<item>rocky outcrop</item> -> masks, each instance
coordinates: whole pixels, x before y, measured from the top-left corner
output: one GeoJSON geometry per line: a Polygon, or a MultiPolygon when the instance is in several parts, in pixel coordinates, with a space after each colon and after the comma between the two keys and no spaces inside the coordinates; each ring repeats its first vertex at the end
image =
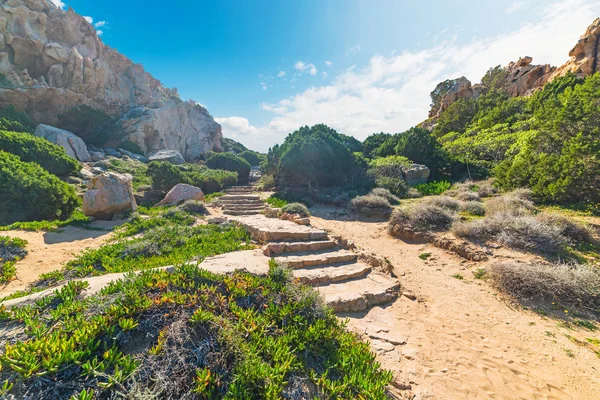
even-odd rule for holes
{"type": "Polygon", "coordinates": [[[83,162],[89,162],[93,160],[83,140],[71,132],[43,124],[39,124],[34,133],[37,136],[42,137],[64,148],[68,156],[83,162]]]}
{"type": "Polygon", "coordinates": [[[152,154],[147,158],[151,163],[151,161],[168,162],[177,165],[183,164],[185,161],[181,154],[177,151],[173,150],[162,150],[154,154],[152,154]]]}
{"type": "Polygon", "coordinates": [[[169,191],[163,200],[159,202],[156,206],[161,206],[176,205],[181,203],[187,200],[195,200],[204,202],[205,199],[203,191],[199,188],[186,184],[177,184],[169,191]]]}
{"type": "Polygon", "coordinates": [[[600,48],[600,18],[597,18],[587,29],[573,49],[569,52],[570,59],[567,63],[556,70],[552,77],[562,76],[570,72],[580,77],[589,76],[600,70],[600,61],[598,57],[600,48]]]}
{"type": "Polygon", "coordinates": [[[147,152],[154,152],[164,149],[178,150],[188,160],[196,159],[207,150],[220,150],[221,128],[204,108],[193,102],[181,102],[176,89],[168,89],[144,70],[143,66],[136,64],[101,41],[92,25],[71,9],[65,12],[46,0],[0,0],[0,108],[12,103],[17,109],[26,111],[36,123],[56,125],[57,116],[81,105],[86,105],[121,119],[127,134],[147,152]],[[134,108],[139,115],[129,113],[134,108]]]}
{"type": "Polygon", "coordinates": [[[409,186],[413,186],[421,184],[426,183],[430,175],[430,170],[427,166],[418,164],[414,164],[409,167],[402,167],[402,174],[405,180],[409,186]]]}
{"type": "Polygon", "coordinates": [[[544,86],[551,78],[552,74],[556,71],[556,67],[548,65],[531,65],[533,60],[532,57],[527,56],[519,59],[517,62],[512,62],[505,68],[507,75],[505,87],[508,94],[513,97],[520,96],[527,96],[531,94],[536,90],[544,86]]]}
{"type": "Polygon", "coordinates": [[[82,208],[84,215],[101,219],[110,219],[115,215],[128,211],[137,209],[137,205],[134,197],[131,177],[126,175],[110,172],[105,172],[90,179],[87,185],[87,190],[84,195],[82,208]]]}

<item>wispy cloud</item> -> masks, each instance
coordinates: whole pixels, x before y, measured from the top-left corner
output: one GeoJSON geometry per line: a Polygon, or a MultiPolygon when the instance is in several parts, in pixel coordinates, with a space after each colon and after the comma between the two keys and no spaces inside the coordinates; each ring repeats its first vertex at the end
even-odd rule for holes
{"type": "Polygon", "coordinates": [[[302,61],[298,61],[294,64],[294,68],[301,73],[306,72],[307,72],[312,76],[313,76],[317,75],[318,71],[318,70],[314,64],[310,63],[305,63],[302,61]]]}
{"type": "Polygon", "coordinates": [[[83,16],[83,17],[89,24],[93,24],[93,18],[90,16],[83,16]]]}
{"type": "Polygon", "coordinates": [[[94,22],[94,26],[97,28],[100,28],[105,26],[107,25],[107,21],[99,21],[95,23],[94,22]]]}
{"type": "Polygon", "coordinates": [[[55,6],[61,9],[62,9],[66,7],[66,5],[63,1],[59,0],[50,0],[55,6]]]}
{"type": "MultiPolygon", "coordinates": [[[[256,128],[248,122],[242,142],[262,152],[275,143],[282,142],[286,135],[304,125],[325,123],[339,131],[363,139],[373,132],[401,132],[422,121],[427,117],[430,102],[429,93],[443,79],[465,76],[475,82],[481,78],[488,68],[498,65],[505,65],[521,56],[530,55],[534,57],[534,62],[560,65],[568,59],[568,52],[588,26],[600,12],[600,4],[594,0],[561,0],[545,5],[537,15],[532,15],[532,21],[509,33],[477,39],[461,44],[452,39],[418,51],[400,53],[388,57],[380,55],[373,56],[364,68],[351,67],[334,77],[330,84],[309,88],[295,95],[260,107],[273,114],[269,122],[256,128]]],[[[235,126],[224,126],[223,131],[226,136],[238,135],[235,126]]],[[[303,62],[302,69],[307,67],[303,62]]]]}
{"type": "Polygon", "coordinates": [[[532,2],[529,0],[514,0],[513,3],[508,6],[505,11],[508,14],[513,13],[522,9],[529,5],[532,2]]]}
{"type": "Polygon", "coordinates": [[[327,61],[324,62],[327,67],[328,67],[332,66],[332,62],[327,60],[327,61]]]}
{"type": "Polygon", "coordinates": [[[281,78],[286,76],[286,71],[278,71],[280,72],[276,75],[281,78]]]}
{"type": "Polygon", "coordinates": [[[362,47],[358,44],[348,49],[345,54],[346,56],[351,55],[353,55],[361,51],[362,47]]]}

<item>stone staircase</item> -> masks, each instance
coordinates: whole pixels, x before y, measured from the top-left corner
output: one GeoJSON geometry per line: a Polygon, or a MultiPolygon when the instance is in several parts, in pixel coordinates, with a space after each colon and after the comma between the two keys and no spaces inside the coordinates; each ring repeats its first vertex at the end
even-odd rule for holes
{"type": "Polygon", "coordinates": [[[219,198],[218,203],[222,208],[224,214],[234,216],[244,216],[260,214],[264,209],[264,203],[260,200],[260,196],[254,194],[254,186],[246,185],[248,186],[235,186],[226,190],[226,195],[219,198]]]}
{"type": "Polygon", "coordinates": [[[362,311],[377,305],[385,304],[397,298],[400,290],[400,283],[390,275],[375,270],[368,264],[359,260],[355,252],[343,249],[323,231],[311,227],[298,225],[293,222],[270,218],[260,215],[236,216],[230,218],[239,223],[249,231],[254,239],[263,244],[264,264],[268,264],[269,258],[273,258],[280,263],[293,269],[294,277],[302,282],[315,287],[322,295],[326,303],[337,313],[362,311]]]}

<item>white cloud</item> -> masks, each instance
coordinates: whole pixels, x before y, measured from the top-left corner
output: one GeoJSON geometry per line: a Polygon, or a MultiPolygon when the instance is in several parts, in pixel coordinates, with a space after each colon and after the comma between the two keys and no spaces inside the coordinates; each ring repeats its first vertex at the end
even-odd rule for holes
{"type": "Polygon", "coordinates": [[[304,62],[300,61],[298,61],[294,64],[294,68],[297,70],[302,71],[304,70],[306,66],[304,62]]]}
{"type": "Polygon", "coordinates": [[[286,72],[284,71],[278,71],[280,72],[276,75],[281,78],[281,77],[285,77],[286,76],[286,72]]]}
{"type": "Polygon", "coordinates": [[[66,5],[63,1],[59,0],[50,0],[55,6],[61,9],[62,9],[66,7],[66,5]]]}
{"type": "Polygon", "coordinates": [[[100,28],[105,26],[107,25],[107,21],[99,21],[94,24],[94,25],[96,28],[100,28]]]}
{"type": "Polygon", "coordinates": [[[522,9],[526,7],[530,4],[530,0],[515,0],[506,8],[505,12],[508,14],[513,13],[522,9]]]}
{"type": "Polygon", "coordinates": [[[353,55],[361,51],[361,46],[358,44],[354,46],[350,48],[349,48],[345,54],[346,56],[351,55],[353,55]]]}
{"type": "Polygon", "coordinates": [[[328,67],[332,66],[332,62],[327,60],[327,61],[324,62],[327,67],[328,65],[328,67]]]}
{"type": "Polygon", "coordinates": [[[305,72],[307,72],[312,76],[316,76],[318,72],[318,70],[314,64],[310,63],[305,63],[302,61],[298,61],[294,64],[294,68],[298,71],[299,71],[299,75],[300,75],[305,72]]]}
{"type": "Polygon", "coordinates": [[[97,30],[96,32],[98,36],[102,36],[104,32],[102,31],[104,30],[97,30]]]}
{"type": "Polygon", "coordinates": [[[83,17],[89,24],[93,24],[93,18],[89,16],[83,16],[83,17]]]}
{"type": "Polygon", "coordinates": [[[327,72],[323,71],[322,74],[323,79],[326,79],[328,75],[328,74],[327,72]]]}
{"type": "MultiPolygon", "coordinates": [[[[281,143],[287,134],[304,125],[324,123],[343,133],[352,135],[362,140],[374,132],[402,132],[427,118],[430,101],[429,93],[443,79],[465,76],[477,83],[489,67],[506,64],[528,54],[534,57],[534,63],[560,65],[568,59],[568,53],[579,37],[600,12],[600,2],[589,0],[562,0],[553,2],[543,7],[533,22],[524,24],[515,31],[486,38],[478,38],[466,43],[459,44],[455,38],[419,51],[399,53],[389,57],[378,55],[373,56],[365,68],[351,67],[332,78],[331,84],[310,88],[293,96],[271,104],[262,104],[262,109],[273,114],[270,121],[259,127],[249,125],[242,131],[247,132],[243,138],[245,144],[256,150],[264,151],[275,143],[281,143]]],[[[307,65],[303,62],[301,70],[306,70],[307,65]]],[[[230,132],[235,132],[234,127],[230,127],[230,132]]]]}
{"type": "Polygon", "coordinates": [[[254,136],[258,134],[259,132],[258,128],[251,126],[249,122],[246,118],[233,116],[235,117],[221,118],[215,118],[216,122],[222,125],[222,129],[223,135],[226,137],[236,139],[234,140],[242,139],[242,141],[244,137],[254,136]]]}

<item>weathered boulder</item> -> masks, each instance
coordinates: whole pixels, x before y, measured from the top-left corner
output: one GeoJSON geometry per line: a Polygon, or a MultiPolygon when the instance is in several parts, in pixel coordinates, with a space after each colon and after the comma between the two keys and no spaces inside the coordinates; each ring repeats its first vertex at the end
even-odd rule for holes
{"type": "Polygon", "coordinates": [[[26,111],[36,123],[56,125],[60,115],[82,105],[88,106],[122,120],[128,134],[132,134],[138,144],[148,153],[164,149],[178,150],[186,159],[196,159],[209,150],[220,150],[221,128],[204,108],[192,102],[185,103],[180,100],[177,90],[166,88],[139,65],[103,43],[92,24],[71,9],[65,11],[46,0],[0,0],[0,72],[3,76],[3,83],[0,88],[0,108],[12,104],[20,111],[26,111]]]}
{"type": "Polygon", "coordinates": [[[96,162],[104,160],[106,157],[104,153],[99,151],[89,151],[92,161],[96,162]]]}
{"type": "Polygon", "coordinates": [[[203,191],[199,188],[186,184],[176,184],[167,194],[164,199],[159,202],[156,206],[176,205],[183,202],[187,200],[192,200],[205,201],[204,195],[203,191]]]}
{"type": "Polygon", "coordinates": [[[544,86],[549,80],[556,68],[549,65],[532,65],[532,57],[527,56],[521,58],[516,62],[511,62],[506,68],[507,76],[505,84],[507,93],[511,96],[526,96],[531,94],[536,90],[544,86]]]}
{"type": "Polygon", "coordinates": [[[412,186],[420,184],[426,183],[430,175],[430,170],[427,166],[418,164],[414,164],[409,167],[402,167],[403,176],[408,185],[412,186]]]}
{"type": "Polygon", "coordinates": [[[119,148],[120,155],[124,157],[125,156],[126,156],[139,161],[143,163],[147,163],[149,161],[148,160],[145,156],[134,153],[121,148],[119,148]]]}
{"type": "Polygon", "coordinates": [[[88,181],[87,190],[84,195],[82,208],[84,215],[101,219],[110,219],[115,215],[124,212],[137,209],[137,205],[134,197],[131,177],[126,175],[110,172],[105,172],[94,177],[88,181]]]}
{"type": "Polygon", "coordinates": [[[148,161],[162,161],[167,162],[178,165],[183,164],[185,161],[181,154],[175,150],[161,150],[156,153],[152,154],[148,157],[148,161]]]}
{"type": "Polygon", "coordinates": [[[571,72],[580,77],[584,77],[592,75],[600,69],[600,57],[598,57],[600,53],[600,18],[597,18],[587,29],[573,49],[569,52],[570,60],[562,66],[553,74],[552,78],[564,75],[571,72]]]}
{"type": "Polygon", "coordinates": [[[83,162],[90,162],[92,159],[83,140],[71,132],[47,125],[41,124],[37,126],[34,135],[45,138],[51,142],[63,147],[69,156],[83,162]]]}

